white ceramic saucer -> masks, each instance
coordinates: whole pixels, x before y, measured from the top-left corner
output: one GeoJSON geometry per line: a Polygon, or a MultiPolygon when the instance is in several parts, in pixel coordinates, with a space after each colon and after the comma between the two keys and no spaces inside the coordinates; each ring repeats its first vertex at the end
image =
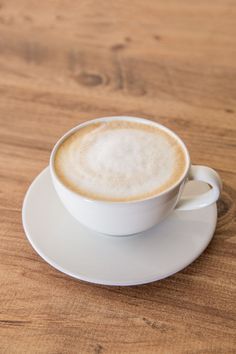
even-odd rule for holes
{"type": "MultiPolygon", "coordinates": [[[[217,213],[215,204],[200,210],[183,212],[173,212],[170,217],[160,224],[146,232],[126,237],[113,237],[97,233],[86,228],[78,223],[65,209],[57,196],[51,181],[49,168],[45,168],[32,183],[25,197],[23,205],[23,226],[28,239],[35,250],[43,259],[58,270],[78,279],[100,284],[113,285],[136,285],[156,281],[169,276],[183,269],[197,258],[204,250],[212,238],[216,225],[217,213]]],[[[199,182],[190,182],[184,194],[193,195],[206,190],[207,186],[199,182]]]]}

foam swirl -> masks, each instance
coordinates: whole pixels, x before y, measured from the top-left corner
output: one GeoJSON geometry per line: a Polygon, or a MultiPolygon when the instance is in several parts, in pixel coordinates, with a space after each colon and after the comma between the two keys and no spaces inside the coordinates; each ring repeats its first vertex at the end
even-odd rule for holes
{"type": "Polygon", "coordinates": [[[159,193],[168,188],[180,178],[184,171],[186,164],[184,151],[181,146],[175,138],[161,129],[155,126],[129,121],[119,120],[121,121],[114,121],[94,123],[81,128],[62,143],[57,151],[55,159],[55,170],[59,177],[66,186],[82,195],[93,199],[115,201],[127,201],[143,199],[159,193]]]}

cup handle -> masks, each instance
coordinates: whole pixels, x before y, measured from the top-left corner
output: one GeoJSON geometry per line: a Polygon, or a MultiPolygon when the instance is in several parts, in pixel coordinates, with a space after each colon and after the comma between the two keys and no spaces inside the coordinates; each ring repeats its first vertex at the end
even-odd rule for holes
{"type": "Polygon", "coordinates": [[[184,197],[179,200],[175,209],[184,211],[197,209],[205,207],[210,205],[216,202],[219,198],[222,188],[222,183],[220,177],[216,171],[208,167],[204,166],[195,165],[191,166],[188,177],[188,180],[196,180],[205,182],[211,186],[212,188],[208,191],[198,196],[190,197],[184,197]]]}

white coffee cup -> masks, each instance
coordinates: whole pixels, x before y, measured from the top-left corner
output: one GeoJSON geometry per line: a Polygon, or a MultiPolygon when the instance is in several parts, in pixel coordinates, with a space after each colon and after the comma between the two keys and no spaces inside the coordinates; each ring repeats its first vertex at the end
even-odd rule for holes
{"type": "Polygon", "coordinates": [[[75,218],[82,224],[98,232],[111,235],[124,236],[140,232],[148,229],[162,221],[165,218],[174,210],[192,210],[202,208],[210,205],[216,202],[219,198],[222,187],[221,180],[217,172],[210,168],[205,166],[192,166],[187,148],[183,142],[177,135],[167,128],[155,122],[140,118],[132,117],[106,117],[88,121],[77,126],[69,131],[57,142],[52,151],[50,158],[50,170],[53,183],[56,191],[58,195],[65,207],[71,214],[75,218]],[[54,166],[55,155],[59,146],[63,143],[66,138],[82,127],[101,121],[112,121],[119,120],[134,121],[159,127],[176,138],[184,150],[186,157],[186,168],[181,180],[174,184],[170,188],[159,194],[143,200],[122,202],[102,201],[90,199],[79,194],[66,187],[56,174],[54,166]],[[180,198],[185,184],[190,180],[198,180],[209,184],[212,188],[208,191],[200,195],[189,198],[180,198]]]}

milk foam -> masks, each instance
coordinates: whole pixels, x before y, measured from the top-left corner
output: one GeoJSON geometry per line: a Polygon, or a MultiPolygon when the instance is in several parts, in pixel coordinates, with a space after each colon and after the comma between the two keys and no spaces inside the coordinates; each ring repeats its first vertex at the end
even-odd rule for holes
{"type": "Polygon", "coordinates": [[[159,128],[154,126],[128,121],[114,121],[112,122],[102,122],[96,123],[83,127],[64,141],[57,151],[55,159],[55,170],[59,177],[65,185],[80,194],[93,199],[115,201],[127,201],[143,199],[159,193],[170,187],[181,177],[184,172],[186,164],[184,152],[177,139],[159,128]]]}

